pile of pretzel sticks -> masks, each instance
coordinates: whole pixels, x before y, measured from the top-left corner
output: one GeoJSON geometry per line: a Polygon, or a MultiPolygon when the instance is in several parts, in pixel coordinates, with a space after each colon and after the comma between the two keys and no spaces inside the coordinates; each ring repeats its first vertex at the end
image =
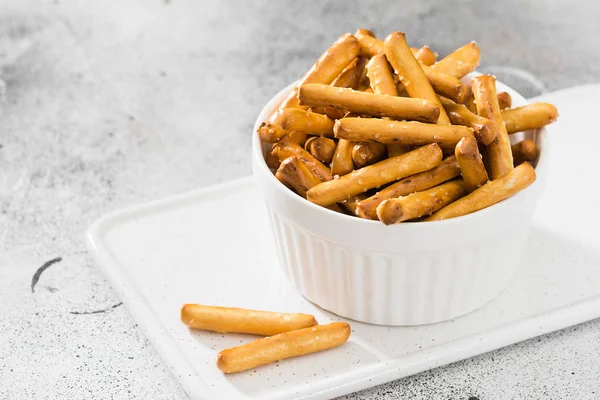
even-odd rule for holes
{"type": "Polygon", "coordinates": [[[458,217],[486,208],[519,192],[535,181],[536,175],[531,163],[537,160],[539,152],[535,142],[526,139],[511,146],[510,134],[540,128],[556,120],[558,113],[553,104],[535,103],[511,109],[512,98],[505,92],[497,93],[495,76],[478,75],[465,84],[461,79],[476,69],[480,60],[480,50],[475,42],[468,43],[440,60],[429,47],[410,48],[403,32],[394,32],[381,41],[369,30],[360,29],[354,35],[344,34],[321,56],[272,115],[257,129],[261,142],[269,146],[265,159],[279,181],[309,201],[337,212],[391,224],[407,221],[432,221],[458,217]]]}

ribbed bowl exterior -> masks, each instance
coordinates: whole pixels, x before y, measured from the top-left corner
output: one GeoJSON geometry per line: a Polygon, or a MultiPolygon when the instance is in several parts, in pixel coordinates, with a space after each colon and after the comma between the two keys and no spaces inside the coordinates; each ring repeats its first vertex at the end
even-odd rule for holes
{"type": "Polygon", "coordinates": [[[382,325],[422,325],[452,319],[470,312],[484,305],[498,295],[507,285],[515,273],[527,231],[526,227],[517,227],[512,234],[490,243],[478,243],[453,250],[393,253],[374,253],[367,249],[350,248],[315,235],[271,210],[270,215],[276,243],[280,251],[281,264],[295,286],[307,299],[323,308],[340,316],[363,322],[382,325]]]}

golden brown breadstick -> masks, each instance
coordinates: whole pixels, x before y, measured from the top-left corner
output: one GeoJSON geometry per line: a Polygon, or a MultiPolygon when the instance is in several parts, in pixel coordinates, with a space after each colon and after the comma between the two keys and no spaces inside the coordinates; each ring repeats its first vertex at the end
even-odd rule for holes
{"type": "MultiPolygon", "coordinates": [[[[378,94],[396,96],[398,95],[397,87],[395,82],[394,77],[386,58],[384,54],[378,54],[373,57],[366,66],[369,77],[371,86],[374,93],[378,94]]],[[[411,150],[407,146],[399,144],[389,144],[386,145],[388,157],[391,157],[403,154],[411,150]]]]}
{"type": "Polygon", "coordinates": [[[472,87],[478,114],[490,120],[489,129],[491,133],[489,138],[485,138],[483,144],[487,146],[487,152],[490,168],[490,178],[494,180],[509,172],[514,168],[509,137],[499,109],[496,91],[496,78],[490,75],[482,75],[472,79],[472,87]]]}
{"type": "Polygon", "coordinates": [[[334,121],[326,116],[321,114],[294,108],[279,109],[276,113],[273,124],[279,125],[284,131],[299,131],[311,134],[333,137],[333,127],[334,121]]]}
{"type": "Polygon", "coordinates": [[[324,181],[332,179],[332,175],[330,169],[323,164],[299,145],[294,143],[282,143],[281,141],[275,145],[272,151],[275,156],[282,162],[289,157],[295,156],[307,160],[311,169],[320,179],[324,181]]]}
{"type": "Polygon", "coordinates": [[[431,50],[428,46],[423,46],[415,53],[414,51],[413,54],[414,54],[416,59],[422,63],[423,65],[430,66],[434,65],[437,59],[437,54],[431,50]]]}
{"type": "Polygon", "coordinates": [[[291,131],[279,141],[281,143],[296,144],[300,146],[303,146],[307,140],[308,137],[307,133],[299,131],[291,131]]]}
{"type": "Polygon", "coordinates": [[[508,92],[501,92],[497,94],[498,101],[500,110],[502,110],[509,109],[512,105],[512,98],[508,92]]]}
{"type": "Polygon", "coordinates": [[[519,142],[511,146],[513,157],[515,167],[526,161],[531,163],[537,160],[539,152],[537,147],[534,141],[527,139],[519,142]]]}
{"type": "Polygon", "coordinates": [[[463,104],[472,112],[476,114],[477,113],[477,109],[472,91],[471,92],[470,94],[464,102],[463,104]]]}
{"type": "Polygon", "coordinates": [[[342,176],[348,174],[354,170],[354,165],[352,157],[352,151],[354,146],[354,142],[343,139],[339,139],[338,143],[331,162],[331,173],[335,176],[342,176]]]}
{"type": "Polygon", "coordinates": [[[430,215],[458,199],[467,193],[462,180],[458,179],[440,185],[427,190],[410,194],[404,197],[387,199],[380,204],[377,208],[377,216],[385,225],[389,225],[422,217],[426,215],[430,215]]]}
{"type": "Polygon", "coordinates": [[[465,105],[456,103],[449,99],[440,96],[440,99],[453,125],[461,125],[469,127],[473,129],[476,138],[482,143],[482,137],[488,137],[490,134],[486,132],[489,128],[490,121],[486,118],[479,116],[468,109],[465,105]],[[479,131],[484,130],[484,133],[479,131]]]}
{"type": "Polygon", "coordinates": [[[360,46],[360,53],[364,56],[370,58],[380,53],[383,53],[383,41],[375,37],[372,32],[364,29],[358,29],[354,35],[357,39],[360,46]]]}
{"type": "Polygon", "coordinates": [[[393,67],[410,97],[428,100],[439,107],[439,116],[436,123],[445,124],[450,124],[450,121],[443,108],[427,77],[423,71],[420,63],[416,60],[406,42],[404,33],[400,32],[396,32],[389,35],[384,42],[384,48],[386,56],[389,62],[393,67]]]}
{"type": "Polygon", "coordinates": [[[456,50],[436,63],[432,68],[435,72],[439,72],[454,76],[456,78],[460,79],[476,69],[479,64],[480,58],[480,50],[475,42],[472,42],[456,50]]]}
{"type": "Polygon", "coordinates": [[[393,75],[388,62],[384,54],[378,54],[373,56],[366,66],[367,72],[367,76],[369,77],[370,85],[374,93],[384,95],[397,96],[398,94],[395,81],[394,80],[393,75]]]}
{"type": "Polygon", "coordinates": [[[370,219],[377,219],[377,214],[376,210],[380,203],[387,199],[404,196],[431,188],[460,175],[460,170],[455,157],[451,156],[445,159],[436,167],[426,171],[413,175],[407,177],[389,186],[370,197],[359,202],[356,212],[359,217],[370,219]]]}
{"type": "Polygon", "coordinates": [[[460,139],[460,140],[455,149],[455,156],[459,165],[464,182],[465,187],[468,192],[472,192],[484,184],[488,181],[488,176],[479,151],[477,142],[474,137],[460,139]]]}
{"type": "Polygon", "coordinates": [[[352,152],[352,158],[356,167],[361,168],[367,165],[370,165],[374,163],[382,160],[385,156],[386,148],[384,144],[373,142],[359,142],[354,145],[352,152]]]}
{"type": "Polygon", "coordinates": [[[332,86],[338,87],[349,88],[356,90],[357,89],[364,74],[364,69],[368,61],[365,57],[357,56],[348,64],[336,79],[332,82],[332,86]]]}
{"type": "Polygon", "coordinates": [[[362,193],[355,196],[353,196],[348,199],[341,201],[340,204],[353,215],[356,216],[357,214],[357,209],[359,202],[367,198],[366,194],[362,193]]]}
{"type": "Polygon", "coordinates": [[[334,134],[336,138],[341,138],[354,141],[373,141],[386,144],[395,143],[414,146],[415,145],[423,145],[429,143],[437,143],[444,147],[454,147],[462,137],[474,136],[473,130],[467,127],[458,125],[449,125],[427,124],[417,122],[395,121],[385,120],[374,118],[344,118],[336,121],[334,128],[334,134]]]}
{"type": "Polygon", "coordinates": [[[405,120],[415,120],[425,122],[433,122],[437,120],[440,109],[437,105],[425,100],[419,99],[388,96],[358,91],[346,88],[337,88],[329,85],[315,84],[309,84],[299,87],[299,100],[302,105],[315,106],[329,106],[356,113],[405,120]]]}
{"type": "Polygon", "coordinates": [[[344,322],[336,322],[330,324],[301,329],[295,331],[282,333],[274,336],[260,339],[244,345],[224,350],[218,354],[216,363],[218,368],[225,373],[235,373],[273,362],[289,358],[317,352],[339,346],[347,341],[351,333],[350,325],[344,322]]]}
{"type": "Polygon", "coordinates": [[[528,105],[507,110],[501,112],[502,119],[504,120],[507,132],[510,134],[527,130],[540,128],[555,121],[558,116],[558,112],[555,106],[547,103],[533,103],[528,105]]]}
{"type": "Polygon", "coordinates": [[[316,158],[320,161],[328,165],[331,161],[337,146],[334,140],[328,138],[322,137],[313,137],[306,142],[305,149],[308,151],[316,158]]]}
{"type": "MultiPolygon", "coordinates": [[[[353,59],[358,55],[359,47],[357,39],[348,33],[340,37],[328,50],[324,52],[311,69],[307,72],[287,98],[283,101],[279,108],[299,108],[297,96],[297,88],[301,85],[307,83],[315,83],[330,84],[348,64],[353,59]]],[[[273,123],[272,119],[276,116],[274,112],[268,120],[262,123],[258,129],[258,133],[262,140],[268,142],[276,141],[275,138],[281,138],[283,135],[273,123]]]]}
{"type": "Polygon", "coordinates": [[[322,183],[314,187],[307,192],[308,201],[324,206],[344,200],[373,188],[378,187],[413,174],[433,168],[441,162],[442,156],[441,148],[436,144],[429,144],[405,154],[384,160],[370,166],[361,168],[339,178],[322,183]]]}
{"type": "Polygon", "coordinates": [[[181,319],[183,323],[192,328],[196,329],[212,331],[222,333],[244,333],[269,336],[281,333],[310,327],[318,324],[313,315],[303,314],[296,314],[282,313],[236,308],[213,306],[194,304],[185,304],[181,310],[181,319]]]}
{"type": "Polygon", "coordinates": [[[302,197],[306,198],[306,192],[311,188],[322,182],[322,181],[312,170],[309,166],[310,162],[305,159],[302,159],[298,157],[287,157],[281,164],[275,174],[278,180],[287,184],[287,186],[291,187],[302,197]]]}
{"type": "Polygon", "coordinates": [[[421,65],[422,69],[429,81],[435,92],[441,95],[451,99],[456,102],[460,103],[464,102],[470,92],[467,86],[463,85],[461,81],[450,75],[433,71],[432,68],[425,65],[421,65]]]}
{"type": "Polygon", "coordinates": [[[503,176],[495,180],[490,181],[471,193],[451,204],[443,208],[424,220],[431,221],[442,220],[461,216],[475,212],[488,207],[510,197],[529,186],[536,178],[536,174],[534,168],[528,163],[524,162],[503,176]]]}

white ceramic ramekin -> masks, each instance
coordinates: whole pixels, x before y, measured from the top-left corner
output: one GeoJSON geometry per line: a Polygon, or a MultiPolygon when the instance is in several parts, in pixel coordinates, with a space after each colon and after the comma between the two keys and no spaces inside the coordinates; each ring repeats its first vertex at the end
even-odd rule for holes
{"type": "MultiPolygon", "coordinates": [[[[341,316],[362,322],[384,325],[413,325],[428,324],[451,319],[468,313],[482,306],[498,295],[508,284],[515,273],[526,241],[534,209],[542,189],[546,163],[543,148],[547,146],[543,130],[532,135],[541,149],[536,169],[537,181],[525,190],[494,206],[466,216],[443,221],[399,224],[386,226],[378,221],[370,221],[340,214],[313,204],[292,192],[277,180],[264,161],[265,150],[256,133],[259,124],[267,119],[291,90],[291,84],[275,96],[264,108],[258,117],[253,132],[253,172],[258,185],[266,200],[281,263],[295,286],[308,300],[325,309],[341,316]]],[[[525,99],[512,89],[498,83],[498,90],[508,91],[513,99],[513,107],[526,104],[525,99]]]]}

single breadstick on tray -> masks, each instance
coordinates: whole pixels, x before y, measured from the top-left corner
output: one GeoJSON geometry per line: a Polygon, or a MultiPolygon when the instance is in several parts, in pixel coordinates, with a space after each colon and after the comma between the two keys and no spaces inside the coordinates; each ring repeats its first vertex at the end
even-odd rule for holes
{"type": "Polygon", "coordinates": [[[324,182],[314,187],[307,192],[307,199],[312,202],[324,206],[344,200],[366,191],[423,171],[431,169],[440,163],[442,159],[442,150],[437,144],[429,144],[402,155],[384,160],[372,165],[361,168],[331,181],[324,182]]]}
{"type": "Polygon", "coordinates": [[[400,32],[396,32],[387,36],[384,42],[384,48],[387,59],[394,69],[400,80],[411,98],[416,98],[428,100],[439,107],[439,117],[435,122],[442,124],[450,124],[450,121],[443,108],[437,95],[433,89],[419,62],[415,58],[406,41],[404,33],[400,32]]]}
{"type": "Polygon", "coordinates": [[[440,107],[433,103],[422,99],[395,97],[363,92],[345,88],[337,88],[329,85],[315,84],[307,84],[299,87],[299,100],[302,105],[315,106],[329,106],[359,114],[365,114],[374,116],[385,117],[402,120],[414,120],[424,122],[435,122],[440,112],[440,107]]]}
{"type": "Polygon", "coordinates": [[[385,158],[386,148],[384,144],[373,142],[359,142],[354,145],[352,152],[352,158],[356,167],[357,168],[361,168],[367,165],[370,165],[376,162],[380,161],[385,158]]]}
{"type": "Polygon", "coordinates": [[[530,163],[536,161],[539,153],[538,149],[534,141],[527,139],[525,139],[511,146],[512,151],[514,163],[515,167],[526,161],[530,163]]]}
{"type": "Polygon", "coordinates": [[[364,56],[370,58],[378,54],[383,53],[383,41],[375,37],[372,32],[364,29],[358,29],[354,35],[357,39],[360,46],[360,53],[364,56]]]}
{"type": "Polygon", "coordinates": [[[344,322],[335,322],[330,324],[301,329],[265,338],[240,346],[224,350],[218,354],[216,363],[218,368],[225,373],[235,373],[273,362],[289,358],[317,352],[339,346],[347,341],[351,333],[350,325],[344,322]]]}
{"type": "Polygon", "coordinates": [[[490,181],[471,193],[440,210],[423,221],[433,221],[449,219],[469,214],[486,208],[514,195],[532,184],[536,178],[536,174],[534,169],[529,163],[524,162],[503,176],[495,180],[490,181]]]}
{"type": "Polygon", "coordinates": [[[497,94],[498,101],[500,110],[503,110],[511,108],[512,104],[512,99],[511,95],[507,92],[501,92],[497,94]]]}
{"type": "Polygon", "coordinates": [[[222,333],[244,333],[268,336],[313,326],[318,324],[312,315],[296,313],[297,314],[282,313],[226,307],[202,305],[196,304],[185,304],[181,310],[181,319],[183,323],[192,328],[196,329],[212,331],[222,333]]]}
{"type": "Polygon", "coordinates": [[[377,206],[386,199],[404,196],[431,188],[460,175],[460,169],[454,156],[450,156],[445,159],[437,166],[429,170],[409,176],[387,187],[370,197],[360,201],[356,210],[356,214],[362,218],[373,219],[377,219],[377,206]]]}
{"type": "Polygon", "coordinates": [[[285,159],[281,164],[275,174],[278,180],[287,183],[287,185],[291,187],[302,197],[306,198],[306,192],[311,188],[322,182],[322,180],[309,168],[310,162],[305,159],[293,156],[285,159]]]}
{"type": "Polygon", "coordinates": [[[474,41],[463,46],[437,62],[432,68],[433,71],[447,74],[459,79],[474,71],[479,64],[480,58],[480,51],[476,43],[474,41]]]}
{"type": "MultiPolygon", "coordinates": [[[[311,69],[307,72],[287,98],[282,103],[278,108],[299,108],[297,96],[297,88],[306,83],[315,83],[330,84],[351,61],[358,55],[359,47],[357,39],[348,33],[340,37],[328,50],[324,52],[311,69]]],[[[263,122],[258,129],[258,133],[261,139],[266,142],[274,142],[283,136],[276,125],[273,125],[272,120],[275,116],[275,113],[269,117],[268,121],[263,122]]]]}
{"type": "Polygon", "coordinates": [[[282,162],[289,157],[295,156],[306,160],[309,164],[309,166],[314,173],[323,181],[332,179],[332,171],[299,145],[294,143],[283,143],[279,142],[274,147],[272,151],[275,156],[282,162]]]}
{"type": "Polygon", "coordinates": [[[473,130],[467,127],[458,125],[449,125],[429,124],[414,122],[384,120],[375,118],[345,118],[336,121],[334,127],[334,134],[336,138],[341,138],[354,141],[372,141],[386,144],[395,143],[414,146],[432,143],[437,143],[443,147],[454,147],[462,137],[474,136],[473,130]]]}
{"type": "Polygon", "coordinates": [[[490,177],[493,181],[514,169],[510,141],[506,128],[499,109],[496,91],[496,79],[490,75],[482,75],[472,79],[472,86],[478,113],[481,116],[489,119],[491,123],[489,131],[493,133],[481,144],[486,145],[490,168],[490,177]]]}
{"type": "Polygon", "coordinates": [[[453,125],[462,125],[473,129],[476,138],[481,142],[483,137],[489,136],[489,133],[485,132],[481,132],[481,130],[488,131],[490,122],[487,118],[482,117],[470,111],[465,105],[456,103],[451,100],[441,96],[440,99],[453,125]]]}
{"type": "Polygon", "coordinates": [[[455,156],[459,165],[464,182],[464,186],[468,192],[472,192],[484,184],[488,181],[488,176],[479,151],[476,139],[473,137],[461,139],[455,149],[455,156]]]}
{"type": "Polygon", "coordinates": [[[328,165],[331,161],[337,146],[334,140],[328,138],[322,137],[313,137],[306,142],[305,149],[308,151],[316,158],[320,161],[328,165]]]}
{"type": "Polygon", "coordinates": [[[415,53],[414,51],[413,53],[416,59],[422,63],[423,65],[430,66],[434,65],[437,59],[437,54],[431,50],[428,46],[423,46],[415,53]]]}
{"type": "Polygon", "coordinates": [[[459,179],[444,183],[440,185],[427,190],[410,194],[404,197],[387,199],[380,204],[377,208],[377,215],[380,221],[387,225],[393,224],[422,217],[426,215],[430,215],[458,199],[467,193],[465,189],[463,181],[459,179]]]}
{"type": "Polygon", "coordinates": [[[501,116],[505,123],[506,129],[509,134],[534,129],[538,129],[555,121],[558,116],[558,112],[555,106],[547,103],[534,103],[524,106],[501,111],[501,116]]]}

